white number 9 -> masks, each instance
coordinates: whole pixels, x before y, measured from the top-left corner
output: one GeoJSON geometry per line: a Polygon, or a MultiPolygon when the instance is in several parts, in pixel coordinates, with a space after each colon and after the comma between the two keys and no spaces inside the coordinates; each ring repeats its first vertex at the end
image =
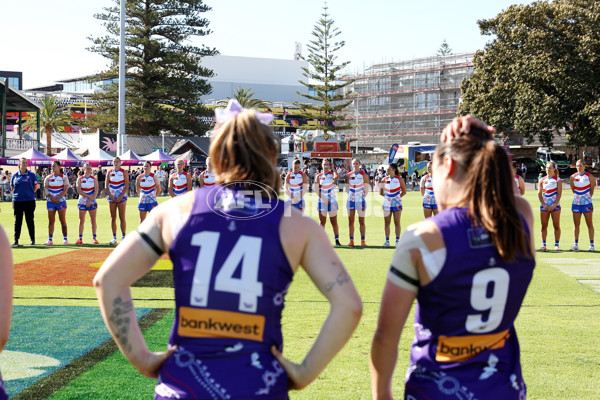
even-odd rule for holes
{"type": "Polygon", "coordinates": [[[483,314],[472,314],[467,316],[466,323],[466,330],[473,333],[484,333],[493,331],[499,326],[503,318],[508,294],[510,276],[506,270],[501,268],[488,268],[477,273],[473,276],[473,280],[470,299],[471,306],[476,310],[481,311],[489,311],[489,315],[486,321],[483,320],[483,314]],[[487,297],[489,283],[493,283],[493,289],[490,297],[487,297]]]}

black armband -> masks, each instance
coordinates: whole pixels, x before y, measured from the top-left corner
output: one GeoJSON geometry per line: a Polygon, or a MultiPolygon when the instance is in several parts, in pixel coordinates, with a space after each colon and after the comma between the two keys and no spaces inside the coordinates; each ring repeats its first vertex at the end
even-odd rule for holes
{"type": "Polygon", "coordinates": [[[164,251],[145,233],[140,231],[135,231],[138,232],[141,237],[156,253],[159,257],[163,255],[164,251]]]}

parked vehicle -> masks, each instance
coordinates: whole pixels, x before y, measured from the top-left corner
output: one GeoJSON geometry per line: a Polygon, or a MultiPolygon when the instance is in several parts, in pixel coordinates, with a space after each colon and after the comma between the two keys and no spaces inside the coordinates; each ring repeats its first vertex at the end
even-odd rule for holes
{"type": "Polygon", "coordinates": [[[562,151],[555,150],[551,148],[541,147],[537,149],[536,155],[537,161],[541,168],[545,170],[547,162],[552,161],[555,163],[559,171],[562,173],[568,172],[570,165],[566,153],[562,151]]]}

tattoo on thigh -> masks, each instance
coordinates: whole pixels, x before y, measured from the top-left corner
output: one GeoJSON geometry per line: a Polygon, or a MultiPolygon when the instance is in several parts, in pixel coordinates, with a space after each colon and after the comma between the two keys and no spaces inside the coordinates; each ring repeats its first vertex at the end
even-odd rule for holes
{"type": "Polygon", "coordinates": [[[122,347],[129,351],[131,350],[131,345],[128,338],[129,332],[129,328],[130,318],[126,315],[133,310],[133,303],[131,300],[127,301],[123,301],[120,296],[113,300],[113,311],[109,318],[110,321],[115,334],[116,341],[120,343],[122,347]]]}

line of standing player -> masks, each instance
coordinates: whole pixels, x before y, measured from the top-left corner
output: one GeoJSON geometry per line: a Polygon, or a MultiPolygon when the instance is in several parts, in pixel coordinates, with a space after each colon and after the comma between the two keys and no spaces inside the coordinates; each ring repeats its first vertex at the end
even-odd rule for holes
{"type": "MultiPolygon", "coordinates": [[[[52,174],[46,177],[44,184],[47,193],[48,229],[48,240],[44,245],[49,246],[54,245],[54,231],[56,215],[58,213],[62,234],[63,244],[68,245],[68,232],[66,220],[67,204],[65,196],[69,187],[68,177],[62,173],[59,161],[55,161],[52,166],[52,174]]],[[[112,239],[108,244],[117,245],[117,216],[118,216],[123,240],[126,235],[126,219],[127,189],[129,185],[129,174],[121,167],[122,163],[119,157],[114,157],[113,162],[113,169],[108,170],[105,187],[111,220],[112,239]]],[[[78,200],[79,222],[77,245],[83,244],[83,235],[86,212],[89,216],[92,230],[92,244],[98,244],[97,233],[97,198],[100,192],[99,184],[90,164],[86,162],[83,167],[83,174],[76,179],[76,190],[79,196],[78,200]]],[[[147,160],[144,164],[144,172],[138,176],[135,187],[139,196],[138,205],[140,223],[143,222],[149,212],[158,205],[157,196],[161,190],[161,184],[156,174],[151,172],[152,163],[147,160]]],[[[183,160],[177,160],[175,164],[176,170],[169,178],[168,191],[172,198],[192,190],[191,176],[184,169],[185,165],[183,160]]],[[[200,175],[200,186],[212,186],[215,182],[215,175],[212,171],[209,157],[207,160],[207,170],[200,175]]]]}

